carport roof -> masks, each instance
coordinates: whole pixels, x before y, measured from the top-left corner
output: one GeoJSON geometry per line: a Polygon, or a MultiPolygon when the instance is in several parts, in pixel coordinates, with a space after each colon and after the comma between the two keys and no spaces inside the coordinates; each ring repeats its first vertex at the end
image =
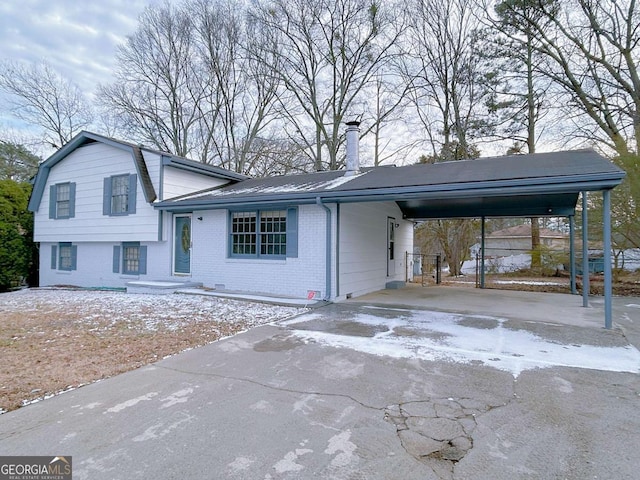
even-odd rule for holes
{"type": "Polygon", "coordinates": [[[393,167],[364,168],[358,175],[346,176],[344,171],[335,171],[244,180],[236,183],[157,203],[157,208],[177,212],[221,208],[241,208],[262,205],[276,205],[315,203],[319,199],[326,203],[339,203],[373,201],[396,201],[408,219],[496,216],[560,216],[573,214],[579,192],[611,189],[618,185],[625,176],[625,172],[594,151],[588,149],[549,153],[478,158],[472,160],[393,167]]]}

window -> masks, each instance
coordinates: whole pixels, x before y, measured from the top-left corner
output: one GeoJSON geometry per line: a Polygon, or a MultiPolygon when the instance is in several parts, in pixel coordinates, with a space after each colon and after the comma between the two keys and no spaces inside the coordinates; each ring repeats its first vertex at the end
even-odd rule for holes
{"type": "Polygon", "coordinates": [[[69,184],[62,184],[58,185],[56,199],[56,218],[69,218],[69,204],[70,196],[69,198],[70,191],[69,184]]]}
{"type": "Polygon", "coordinates": [[[256,233],[256,212],[234,212],[232,215],[232,254],[237,255],[255,255],[257,242],[256,233]]]}
{"type": "Polygon", "coordinates": [[[61,242],[56,245],[53,245],[51,249],[51,268],[65,271],[77,270],[77,246],[72,245],[70,242],[61,242]]]}
{"type": "Polygon", "coordinates": [[[230,257],[255,257],[274,258],[297,257],[297,208],[290,208],[285,210],[264,210],[236,212],[232,212],[230,216],[230,257]]]}
{"type": "Polygon", "coordinates": [[[128,201],[129,181],[128,174],[123,176],[119,176],[111,177],[111,214],[119,214],[126,213],[128,209],[128,201]]]}
{"type": "Polygon", "coordinates": [[[50,188],[50,197],[49,218],[54,219],[64,219],[73,218],[75,215],[75,183],[69,182],[53,185],[50,188]]]}
{"type": "Polygon", "coordinates": [[[132,244],[123,244],[123,274],[138,274],[140,265],[140,246],[132,244]]]}
{"type": "Polygon", "coordinates": [[[72,245],[69,243],[59,243],[59,270],[71,270],[72,264],[72,245]]]}
{"type": "Polygon", "coordinates": [[[104,179],[103,205],[103,215],[117,216],[132,214],[136,212],[136,201],[137,175],[124,174],[108,177],[104,179]]]}
{"type": "Polygon", "coordinates": [[[260,213],[260,255],[286,255],[286,219],[287,213],[285,209],[280,211],[265,211],[260,213]]]}
{"type": "Polygon", "coordinates": [[[121,273],[125,275],[137,275],[146,274],[147,266],[147,246],[141,246],[139,242],[125,242],[120,245],[114,246],[113,255],[113,273],[121,273]]]}

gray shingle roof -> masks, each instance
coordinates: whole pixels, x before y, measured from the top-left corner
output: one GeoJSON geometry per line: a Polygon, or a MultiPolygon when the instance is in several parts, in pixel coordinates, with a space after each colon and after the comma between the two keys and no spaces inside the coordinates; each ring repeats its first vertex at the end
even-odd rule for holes
{"type": "Polygon", "coordinates": [[[527,205],[538,214],[567,214],[554,209],[556,205],[564,212],[574,208],[578,192],[585,190],[601,190],[616,187],[626,173],[591,149],[550,153],[481,158],[472,160],[400,167],[381,167],[365,169],[358,175],[346,177],[343,170],[245,180],[229,186],[202,192],[177,200],[160,203],[160,208],[176,211],[191,209],[218,208],[266,203],[312,203],[319,197],[328,202],[343,202],[389,200],[397,201],[409,218],[435,218],[448,211],[454,216],[498,215],[497,211],[504,209],[504,215],[516,215],[513,210],[527,210],[527,205]]]}
{"type": "Polygon", "coordinates": [[[156,200],[157,196],[146,165],[143,152],[150,152],[161,156],[165,165],[218,177],[234,182],[248,179],[249,177],[217,167],[211,165],[207,165],[188,159],[145,147],[129,142],[115,139],[90,132],[82,131],[40,165],[38,172],[33,182],[34,186],[29,202],[29,211],[38,211],[50,169],[76,149],[84,145],[96,142],[104,143],[130,152],[132,156],[139,174],[146,201],[150,203],[156,200]]]}

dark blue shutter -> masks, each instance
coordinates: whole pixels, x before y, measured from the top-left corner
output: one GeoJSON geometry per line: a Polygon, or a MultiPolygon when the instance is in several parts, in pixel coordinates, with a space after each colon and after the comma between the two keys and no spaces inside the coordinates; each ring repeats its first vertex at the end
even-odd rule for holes
{"type": "Polygon", "coordinates": [[[298,256],[298,208],[290,208],[287,210],[286,237],[286,257],[297,258],[298,256]]]}
{"type": "Polygon", "coordinates": [[[69,184],[69,218],[73,218],[75,215],[75,201],[76,187],[76,183],[73,182],[69,184]]]}
{"type": "Polygon", "coordinates": [[[119,273],[120,271],[120,246],[114,246],[113,249],[113,273],[119,273]]]}
{"type": "Polygon", "coordinates": [[[146,274],[147,272],[147,246],[140,246],[139,249],[139,274],[146,274]]]}
{"type": "Polygon", "coordinates": [[[56,210],[57,190],[57,186],[55,185],[51,185],[50,188],[49,211],[49,218],[51,219],[55,219],[56,217],[56,210]]]}
{"type": "Polygon", "coordinates": [[[57,247],[56,245],[52,245],[51,250],[51,269],[54,270],[56,269],[57,265],[57,247]]]}
{"type": "Polygon", "coordinates": [[[136,214],[136,204],[137,182],[137,174],[133,174],[129,176],[128,205],[128,214],[136,214]]]}
{"type": "Polygon", "coordinates": [[[77,245],[76,247],[75,245],[71,247],[71,266],[70,270],[77,270],[77,245]]]}
{"type": "Polygon", "coordinates": [[[112,178],[108,177],[104,179],[103,198],[103,215],[111,215],[111,198],[112,194],[111,189],[111,179],[112,178]]]}

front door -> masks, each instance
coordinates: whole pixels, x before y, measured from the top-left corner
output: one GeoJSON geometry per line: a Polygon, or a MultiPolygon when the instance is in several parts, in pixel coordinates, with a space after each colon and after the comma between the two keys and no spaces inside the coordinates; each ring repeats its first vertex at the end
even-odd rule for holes
{"type": "Polygon", "coordinates": [[[387,276],[390,277],[395,276],[395,219],[391,217],[388,217],[387,236],[387,276]]]}
{"type": "Polygon", "coordinates": [[[174,216],[174,274],[179,274],[183,275],[191,273],[191,215],[174,216]]]}

